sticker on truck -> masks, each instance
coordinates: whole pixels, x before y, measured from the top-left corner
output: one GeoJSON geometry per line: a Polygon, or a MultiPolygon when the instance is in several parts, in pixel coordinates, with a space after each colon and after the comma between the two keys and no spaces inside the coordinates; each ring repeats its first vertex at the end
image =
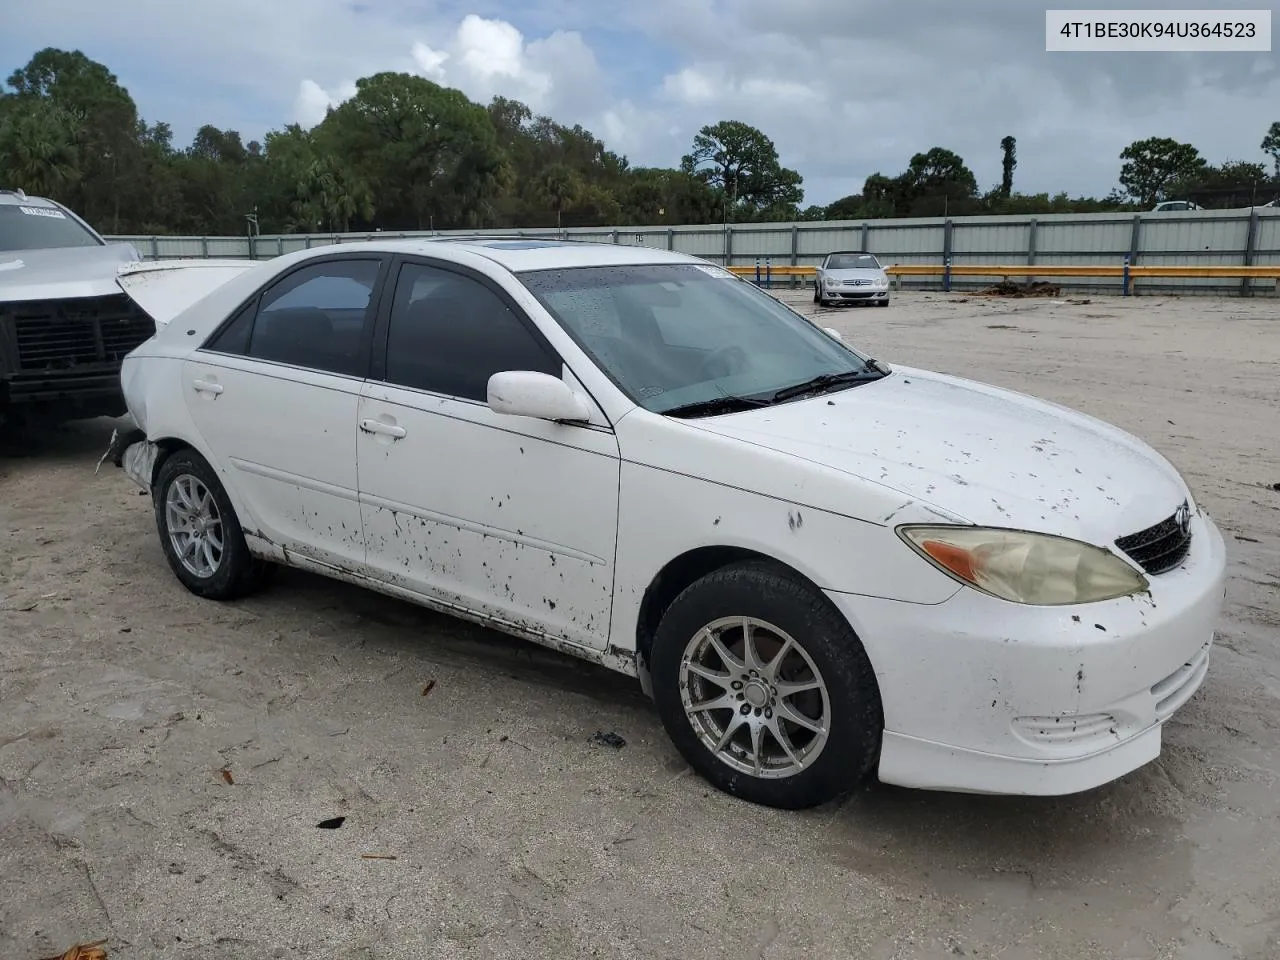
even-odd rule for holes
{"type": "Polygon", "coordinates": [[[66,219],[65,214],[58,210],[50,208],[19,206],[20,213],[30,216],[37,216],[60,219],[66,219]]]}

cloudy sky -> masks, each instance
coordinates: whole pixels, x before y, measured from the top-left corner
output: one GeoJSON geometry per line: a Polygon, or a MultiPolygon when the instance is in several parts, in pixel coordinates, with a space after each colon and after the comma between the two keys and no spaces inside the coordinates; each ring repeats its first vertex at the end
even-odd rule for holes
{"type": "MultiPolygon", "coordinates": [[[[1227,159],[1264,160],[1258,146],[1271,120],[1280,119],[1280,71],[1275,54],[1046,54],[1043,5],[1020,0],[379,0],[114,0],[46,0],[8,5],[0,38],[0,67],[6,76],[44,45],[80,49],[116,72],[148,120],[168,120],[182,143],[204,122],[239,130],[248,141],[288,122],[316,123],[327,106],[351,94],[355,79],[380,70],[409,70],[458,88],[482,103],[498,92],[564,122],[584,124],[636,165],[676,165],[701,124],[737,118],[760,127],[777,143],[783,162],[804,175],[807,203],[826,203],[859,189],[868,173],[897,174],[913,153],[939,144],[961,153],[984,188],[999,182],[1001,137],[1018,138],[1017,189],[1102,195],[1116,185],[1120,150],[1133,139],[1157,135],[1191,141],[1214,163],[1227,159]]],[[[1084,7],[1132,8],[1095,0],[1084,7]]],[[[1195,6],[1166,0],[1160,8],[1195,6]]],[[[1275,7],[1272,1],[1230,6],[1275,7]]]]}

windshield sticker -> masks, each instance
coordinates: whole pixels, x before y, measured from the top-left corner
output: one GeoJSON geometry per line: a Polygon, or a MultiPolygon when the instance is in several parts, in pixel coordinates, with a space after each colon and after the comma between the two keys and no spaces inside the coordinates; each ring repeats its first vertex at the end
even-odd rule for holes
{"type": "Polygon", "coordinates": [[[37,216],[60,219],[66,219],[65,215],[59,210],[48,208],[44,208],[20,206],[19,209],[23,214],[30,216],[37,216]]]}
{"type": "Polygon", "coordinates": [[[735,275],[719,266],[697,264],[693,266],[698,270],[708,275],[722,279],[736,279],[735,275]]]}

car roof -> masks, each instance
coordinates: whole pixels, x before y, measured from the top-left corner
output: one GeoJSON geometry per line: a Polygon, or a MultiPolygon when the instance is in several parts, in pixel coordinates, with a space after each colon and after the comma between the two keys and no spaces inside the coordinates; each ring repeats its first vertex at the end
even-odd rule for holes
{"type": "Polygon", "coordinates": [[[464,251],[484,257],[515,273],[535,270],[595,266],[672,264],[677,263],[706,263],[701,258],[662,249],[603,242],[483,235],[399,239],[383,241],[371,241],[373,245],[390,251],[428,256],[446,251],[464,251]]]}
{"type": "Polygon", "coordinates": [[[27,195],[15,190],[0,188],[0,204],[11,205],[17,205],[58,209],[58,205],[52,201],[45,198],[27,195]]]}
{"type": "Polygon", "coordinates": [[[869,251],[859,250],[840,250],[836,251],[830,251],[827,255],[827,257],[841,255],[855,255],[860,256],[864,255],[873,256],[875,255],[869,251]]]}

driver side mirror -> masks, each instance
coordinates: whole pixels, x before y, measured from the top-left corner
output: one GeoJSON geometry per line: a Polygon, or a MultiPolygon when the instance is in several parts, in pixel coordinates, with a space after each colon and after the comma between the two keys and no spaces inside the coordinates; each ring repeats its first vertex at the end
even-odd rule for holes
{"type": "Polygon", "coordinates": [[[586,400],[560,379],[544,373],[529,371],[504,371],[490,377],[487,388],[487,399],[490,409],[499,414],[528,417],[559,422],[585,422],[590,420],[591,410],[586,400]]]}

